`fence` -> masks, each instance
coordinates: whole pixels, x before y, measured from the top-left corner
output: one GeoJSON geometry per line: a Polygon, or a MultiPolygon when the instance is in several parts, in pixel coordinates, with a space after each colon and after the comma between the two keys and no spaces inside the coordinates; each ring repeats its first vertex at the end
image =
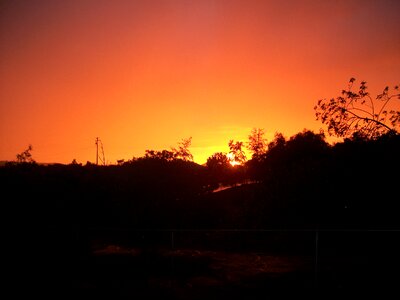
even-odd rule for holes
{"type": "Polygon", "coordinates": [[[394,271],[400,267],[400,261],[398,257],[400,236],[400,230],[342,229],[257,229],[252,230],[238,229],[213,230],[209,229],[171,229],[153,230],[91,229],[90,234],[94,249],[94,253],[103,258],[108,254],[115,255],[122,254],[126,257],[137,257],[140,262],[140,269],[146,270],[145,278],[160,277],[169,282],[171,288],[175,285],[204,286],[216,285],[220,287],[261,288],[281,288],[294,287],[308,290],[357,288],[389,288],[397,286],[399,276],[394,271]]]}

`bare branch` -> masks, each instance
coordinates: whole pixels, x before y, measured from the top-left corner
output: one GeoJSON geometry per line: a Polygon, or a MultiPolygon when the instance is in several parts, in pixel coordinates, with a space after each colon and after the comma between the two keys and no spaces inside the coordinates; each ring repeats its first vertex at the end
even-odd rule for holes
{"type": "MultiPolygon", "coordinates": [[[[342,91],[341,96],[327,100],[325,99],[319,100],[314,108],[316,114],[316,118],[328,126],[328,134],[340,137],[350,137],[356,135],[361,135],[367,138],[376,138],[389,132],[398,134],[397,128],[400,124],[400,111],[386,109],[389,107],[390,100],[396,97],[400,98],[400,93],[389,95],[389,87],[385,88],[382,94],[377,95],[375,100],[367,91],[367,86],[365,81],[361,82],[358,93],[351,92],[355,79],[351,78],[349,82],[348,89],[342,91]],[[376,113],[377,107],[379,107],[378,113],[376,113]],[[377,102],[382,100],[385,102],[377,102]]],[[[395,87],[396,92],[399,89],[395,87]]]]}

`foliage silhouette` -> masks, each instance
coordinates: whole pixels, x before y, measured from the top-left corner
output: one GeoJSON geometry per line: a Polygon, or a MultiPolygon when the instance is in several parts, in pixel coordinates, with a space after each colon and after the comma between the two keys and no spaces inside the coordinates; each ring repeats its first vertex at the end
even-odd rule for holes
{"type": "Polygon", "coordinates": [[[247,159],[243,149],[244,143],[240,141],[235,142],[232,140],[231,139],[228,143],[229,149],[230,149],[229,154],[230,154],[232,158],[231,161],[238,164],[243,164],[246,160],[247,159]]]}
{"type": "MultiPolygon", "coordinates": [[[[258,233],[277,229],[294,229],[308,233],[316,229],[344,229],[348,232],[356,232],[361,229],[389,229],[393,231],[400,229],[398,193],[397,189],[400,166],[400,136],[396,128],[399,124],[399,112],[384,110],[394,95],[390,96],[387,89],[376,98],[384,103],[378,112],[361,116],[355,104],[366,105],[364,98],[373,103],[363,82],[358,93],[354,94],[348,89],[342,96],[327,103],[321,100],[316,107],[317,115],[328,127],[330,134],[345,137],[344,141],[333,145],[328,144],[323,133],[315,133],[306,129],[287,139],[279,132],[267,145],[262,129],[253,129],[249,136],[248,148],[253,154],[251,160],[246,162],[242,142],[229,141],[230,155],[241,165],[233,167],[226,153],[218,152],[209,157],[205,166],[194,163],[190,152],[191,138],[186,139],[170,150],[146,150],[145,155],[128,161],[119,160],[117,166],[98,166],[89,162],[84,166],[74,160],[68,165],[36,165],[31,154],[32,146],[17,156],[17,162],[0,167],[0,188],[4,196],[3,206],[6,228],[12,230],[12,239],[4,244],[19,258],[13,261],[19,279],[22,269],[41,270],[46,277],[39,277],[36,271],[29,274],[29,279],[38,277],[38,283],[55,286],[60,291],[64,291],[57,281],[63,274],[76,279],[86,272],[92,275],[101,269],[109,267],[109,262],[99,267],[93,254],[94,247],[111,242],[145,248],[148,244],[143,240],[146,233],[155,230],[160,234],[150,242],[157,249],[167,249],[170,242],[163,234],[169,230],[181,229],[179,242],[193,244],[193,236],[182,238],[183,234],[205,234],[208,243],[201,246],[208,250],[216,245],[212,242],[215,235],[225,235],[219,247],[225,251],[229,251],[234,235],[229,236],[227,228],[236,234],[237,229],[249,229],[253,234],[240,236],[235,251],[255,250],[247,247],[258,233]],[[215,191],[221,184],[233,187],[220,191],[215,191]],[[204,233],[209,229],[215,230],[214,234],[204,233]]],[[[281,245],[285,230],[276,233],[276,239],[264,242],[280,253],[287,247],[297,255],[308,248],[294,239],[292,243],[281,245]]],[[[382,244],[370,243],[368,249],[379,250],[382,244]]],[[[149,253],[145,251],[138,259],[149,258],[149,253]]],[[[399,256],[393,249],[391,258],[399,256]]],[[[137,259],[130,255],[129,260],[137,259]]]]}
{"type": "Polygon", "coordinates": [[[220,152],[216,152],[208,158],[206,164],[209,175],[213,185],[216,189],[219,184],[230,184],[234,183],[236,179],[234,175],[238,173],[238,168],[233,168],[228,157],[226,153],[220,152]]]}
{"type": "Polygon", "coordinates": [[[226,154],[227,153],[220,152],[216,152],[208,158],[206,164],[209,169],[225,169],[230,167],[231,166],[229,160],[229,159],[226,154]]]}
{"type": "Polygon", "coordinates": [[[172,161],[176,159],[177,159],[176,153],[172,152],[174,151],[164,150],[160,151],[152,150],[145,150],[145,154],[144,159],[155,159],[168,161],[172,161]]]}
{"type": "Polygon", "coordinates": [[[81,167],[82,164],[77,162],[76,158],[75,160],[74,158],[71,163],[71,165],[75,166],[80,165],[81,167]]]}
{"type": "Polygon", "coordinates": [[[366,82],[362,80],[358,92],[353,92],[352,89],[355,79],[351,77],[347,89],[342,91],[342,95],[329,100],[323,99],[318,100],[317,104],[314,108],[317,120],[328,126],[328,134],[339,137],[350,138],[355,137],[360,138],[373,139],[388,133],[394,134],[398,134],[400,123],[400,111],[392,109],[388,110],[390,104],[395,99],[400,99],[399,86],[394,86],[395,94],[389,94],[389,87],[385,87],[382,93],[377,95],[374,100],[367,90],[366,82]]]}
{"type": "MultiPolygon", "coordinates": [[[[179,159],[171,159],[171,151],[150,152],[146,155],[115,166],[106,166],[71,164],[63,165],[11,164],[0,167],[0,187],[5,197],[2,208],[5,213],[4,223],[12,230],[12,240],[7,244],[14,254],[20,255],[13,266],[19,273],[21,269],[36,270],[40,268],[47,275],[45,282],[53,284],[59,289],[56,282],[64,273],[70,278],[80,278],[82,269],[87,272],[98,257],[93,257],[93,247],[110,243],[143,247],[147,245],[142,237],[153,230],[160,232],[151,242],[158,250],[167,245],[162,235],[170,229],[187,230],[188,237],[176,234],[178,242],[190,242],[195,239],[191,230],[204,234],[210,241],[200,246],[209,249],[216,246],[211,237],[219,234],[225,236],[218,246],[227,251],[234,240],[240,252],[256,240],[247,235],[226,237],[227,230],[250,229],[254,232],[268,232],[259,229],[312,229],[387,229],[394,230],[400,228],[398,214],[400,204],[397,198],[398,172],[400,168],[400,136],[391,134],[382,135],[373,139],[348,139],[332,146],[326,143],[323,134],[305,130],[287,139],[278,132],[268,146],[268,150],[257,160],[251,160],[244,166],[231,167],[225,153],[216,153],[210,157],[206,166],[179,159]],[[213,193],[219,183],[240,183],[250,178],[252,183],[213,193]],[[215,235],[204,233],[209,229],[215,230],[215,235]]],[[[285,233],[279,233],[274,241],[265,241],[283,253],[282,237],[285,233]]],[[[298,255],[303,247],[295,238],[288,248],[298,255]]],[[[382,245],[367,245],[376,250],[382,245]]]]}
{"type": "Polygon", "coordinates": [[[247,147],[252,153],[252,159],[258,160],[266,152],[267,148],[267,141],[264,137],[264,130],[259,128],[253,128],[249,136],[248,137],[249,141],[247,147]]]}
{"type": "Polygon", "coordinates": [[[178,148],[172,148],[172,151],[175,155],[175,157],[181,159],[185,161],[193,161],[193,156],[190,151],[189,149],[190,145],[191,147],[192,137],[190,137],[186,139],[181,139],[183,140],[179,143],[178,144],[178,148]]]}
{"type": "Polygon", "coordinates": [[[32,145],[29,144],[28,148],[24,151],[19,154],[16,155],[17,161],[17,163],[35,163],[35,161],[32,157],[31,150],[32,152],[33,148],[32,145]]]}
{"type": "MultiPolygon", "coordinates": [[[[178,145],[178,148],[172,147],[170,151],[165,149],[160,151],[154,150],[145,150],[145,155],[142,159],[148,159],[152,160],[152,159],[168,161],[181,160],[189,162],[193,162],[193,156],[188,148],[190,147],[192,138],[191,137],[182,140],[178,145]]],[[[118,164],[124,164],[124,161],[120,160],[118,164]]],[[[133,158],[133,161],[137,159],[138,158],[133,158]]]]}
{"type": "Polygon", "coordinates": [[[209,158],[205,166],[175,158],[172,151],[149,151],[143,156],[115,166],[98,166],[91,164],[52,165],[48,166],[28,164],[7,165],[0,168],[1,181],[3,192],[14,196],[16,205],[26,211],[27,217],[19,222],[40,221],[47,224],[61,224],[65,221],[65,229],[73,223],[78,228],[106,226],[143,228],[206,227],[244,227],[309,226],[334,224],[344,226],[358,226],[396,224],[397,217],[393,216],[399,207],[392,195],[392,187],[396,186],[396,176],[388,176],[399,169],[400,139],[398,135],[383,135],[373,140],[350,140],[331,146],[326,143],[323,134],[305,130],[287,139],[278,132],[268,146],[268,150],[257,160],[251,160],[243,166],[231,167],[225,153],[216,153],[209,158]],[[220,184],[231,185],[244,182],[250,178],[254,183],[247,188],[247,196],[236,203],[230,203],[227,197],[233,193],[218,193],[212,197],[207,196],[220,184]],[[230,211],[238,211],[235,218],[223,219],[223,215],[230,215],[230,211]],[[239,211],[235,205],[244,206],[239,211]],[[221,198],[216,204],[215,198],[221,198]]]}

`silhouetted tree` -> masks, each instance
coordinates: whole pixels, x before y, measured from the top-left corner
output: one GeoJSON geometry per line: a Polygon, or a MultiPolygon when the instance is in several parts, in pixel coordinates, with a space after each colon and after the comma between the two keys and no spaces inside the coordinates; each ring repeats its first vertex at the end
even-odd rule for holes
{"type": "Polygon", "coordinates": [[[230,166],[230,164],[229,159],[225,153],[221,152],[216,152],[218,153],[215,153],[208,158],[206,164],[209,169],[220,169],[229,168],[230,166]]]}
{"type": "Polygon", "coordinates": [[[237,182],[240,182],[242,178],[240,177],[242,174],[240,166],[234,167],[232,166],[231,161],[227,154],[222,152],[215,153],[207,159],[206,165],[209,172],[210,178],[212,183],[215,184],[215,188],[220,184],[233,184],[237,182]]]}
{"type": "Polygon", "coordinates": [[[229,154],[231,154],[232,158],[232,161],[237,163],[239,164],[243,164],[246,160],[246,156],[243,149],[242,150],[243,144],[244,143],[239,141],[235,142],[232,140],[230,140],[228,144],[230,149],[229,154]]]}
{"type": "Polygon", "coordinates": [[[33,149],[31,144],[29,144],[28,148],[24,151],[19,154],[16,155],[17,161],[19,163],[35,163],[35,161],[32,157],[32,156],[31,152],[33,149]]]}
{"type": "Polygon", "coordinates": [[[268,143],[268,151],[262,156],[263,166],[264,172],[265,170],[267,174],[271,174],[277,170],[279,170],[286,165],[284,157],[285,157],[286,147],[287,142],[285,138],[282,133],[275,133],[274,139],[268,143]]]}
{"type": "Polygon", "coordinates": [[[299,168],[306,173],[311,166],[305,162],[316,161],[325,153],[328,148],[328,144],[326,143],[324,133],[318,133],[318,134],[306,129],[299,133],[298,133],[287,140],[285,138],[281,133],[276,133],[274,140],[268,144],[268,150],[263,157],[264,168],[267,176],[277,176],[278,173],[287,174],[283,177],[288,178],[288,174],[293,172],[293,167],[299,168]]]}
{"type": "Polygon", "coordinates": [[[271,141],[267,146],[269,151],[275,148],[281,148],[285,145],[286,141],[286,140],[282,133],[276,132],[274,136],[274,140],[271,141]]]}
{"type": "Polygon", "coordinates": [[[71,165],[76,166],[82,166],[82,164],[77,162],[76,158],[75,160],[74,158],[71,163],[71,165]]]}
{"type": "Polygon", "coordinates": [[[248,172],[252,179],[257,180],[261,180],[265,175],[265,173],[268,173],[270,168],[271,162],[271,157],[273,157],[272,162],[277,161],[276,157],[280,156],[285,145],[286,141],[285,137],[280,133],[275,133],[275,138],[265,146],[266,150],[261,154],[258,155],[246,163],[247,169],[248,167],[248,172]]]}
{"type": "Polygon", "coordinates": [[[145,150],[145,154],[144,159],[155,159],[168,161],[172,161],[176,159],[176,153],[173,152],[168,150],[157,151],[155,150],[145,150]]]}
{"type": "Polygon", "coordinates": [[[193,156],[190,151],[189,148],[191,145],[192,137],[190,137],[186,139],[181,139],[183,140],[179,143],[178,144],[178,148],[176,148],[172,147],[171,149],[175,156],[177,158],[181,159],[185,161],[193,161],[193,156]]]}
{"type": "MultiPolygon", "coordinates": [[[[306,157],[315,158],[315,156],[322,151],[324,151],[329,147],[325,140],[325,136],[323,132],[315,133],[310,130],[304,129],[303,131],[298,133],[290,138],[286,143],[287,148],[290,150],[293,156],[301,155],[302,157],[306,157]]],[[[278,136],[278,140],[280,139],[278,136]]]]}
{"type": "Polygon", "coordinates": [[[259,128],[253,128],[249,136],[248,135],[249,141],[247,147],[252,153],[252,159],[256,159],[256,160],[260,159],[262,155],[266,152],[267,148],[267,141],[264,137],[264,130],[259,128]]]}
{"type": "Polygon", "coordinates": [[[398,86],[394,86],[395,94],[389,95],[389,87],[385,87],[382,93],[378,95],[374,100],[367,91],[366,81],[362,81],[359,88],[358,92],[353,92],[352,89],[355,79],[351,77],[347,89],[342,91],[342,95],[328,101],[325,99],[318,100],[317,104],[314,108],[317,120],[328,126],[328,134],[346,138],[357,137],[368,139],[373,139],[388,133],[393,133],[398,134],[400,123],[400,111],[392,109],[388,111],[388,106],[392,99],[396,98],[400,99],[400,95],[398,86]]]}

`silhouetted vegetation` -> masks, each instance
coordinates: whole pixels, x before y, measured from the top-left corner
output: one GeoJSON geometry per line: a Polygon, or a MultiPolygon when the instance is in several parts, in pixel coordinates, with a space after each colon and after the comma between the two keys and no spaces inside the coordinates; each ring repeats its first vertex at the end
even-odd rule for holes
{"type": "Polygon", "coordinates": [[[16,155],[17,163],[28,163],[32,164],[36,162],[35,161],[32,157],[32,156],[31,152],[33,149],[32,145],[29,145],[27,149],[19,154],[16,155]]]}
{"type": "Polygon", "coordinates": [[[394,93],[390,94],[389,87],[385,87],[382,93],[373,98],[367,90],[366,82],[362,81],[357,92],[351,90],[356,79],[351,78],[347,89],[342,91],[342,95],[329,100],[323,99],[319,100],[314,108],[318,120],[327,125],[329,134],[341,137],[355,137],[371,139],[390,133],[394,134],[398,132],[400,124],[400,111],[391,108],[391,101],[400,99],[399,86],[394,86],[394,93]]]}
{"type": "Polygon", "coordinates": [[[229,153],[232,163],[237,164],[243,164],[247,159],[243,149],[244,143],[240,141],[233,142],[235,141],[231,140],[230,140],[228,144],[229,148],[229,153]]]}
{"type": "Polygon", "coordinates": [[[193,156],[190,151],[189,148],[191,145],[191,143],[192,137],[188,137],[190,138],[184,139],[178,144],[178,148],[174,148],[173,146],[172,150],[175,154],[175,158],[181,159],[185,161],[193,161],[193,156]]]}
{"type": "Polygon", "coordinates": [[[231,172],[232,167],[230,163],[229,159],[226,154],[227,153],[218,152],[216,153],[215,153],[207,159],[206,165],[212,177],[216,179],[217,183],[219,182],[224,183],[229,176],[228,174],[231,172]]]}
{"type": "MultiPolygon", "coordinates": [[[[143,157],[133,159],[116,166],[96,166],[92,164],[81,165],[74,162],[69,165],[32,165],[28,169],[22,165],[8,165],[0,169],[3,194],[9,194],[22,212],[29,207],[29,215],[46,224],[58,224],[62,219],[78,226],[127,226],[137,228],[190,228],[194,227],[219,228],[233,227],[256,228],[283,226],[302,226],[311,227],[328,225],[353,226],[386,226],[397,224],[395,213],[399,207],[392,195],[392,189],[396,187],[396,177],[399,169],[400,135],[386,134],[372,140],[358,139],[347,140],[332,146],[326,142],[323,134],[305,130],[287,139],[280,133],[268,145],[268,149],[264,154],[254,157],[244,165],[232,166],[226,154],[216,153],[208,159],[205,167],[178,157],[170,150],[156,151],[148,150],[143,157]],[[238,209],[229,201],[231,192],[220,192],[211,197],[212,192],[222,184],[227,185],[241,184],[250,180],[252,184],[247,185],[248,194],[240,200],[246,209],[238,211],[238,220],[230,217],[228,222],[223,217],[238,209]]],[[[245,187],[236,187],[235,193],[245,187]]]]}
{"type": "Polygon", "coordinates": [[[256,160],[260,158],[266,152],[268,148],[267,141],[264,137],[264,130],[259,128],[253,128],[249,136],[248,135],[249,140],[247,148],[252,152],[252,159],[256,160]]]}
{"type": "MultiPolygon", "coordinates": [[[[75,159],[68,165],[55,164],[46,166],[34,164],[31,154],[32,146],[17,156],[17,162],[0,168],[1,189],[4,197],[3,209],[9,217],[5,221],[15,231],[13,245],[16,253],[28,245],[34,247],[32,251],[41,262],[46,261],[47,272],[55,272],[56,268],[72,268],[91,257],[93,244],[99,244],[128,230],[203,229],[327,229],[331,228],[354,229],[400,229],[398,214],[400,207],[397,195],[398,174],[400,169],[400,136],[395,129],[399,121],[397,113],[383,111],[354,121],[353,103],[368,97],[363,83],[359,93],[344,92],[345,96],[324,104],[319,102],[319,117],[327,125],[330,133],[349,138],[334,145],[327,144],[323,132],[315,133],[306,129],[288,139],[278,132],[268,144],[261,129],[254,129],[249,136],[248,148],[252,151],[252,157],[247,163],[243,150],[243,142],[228,141],[232,160],[224,153],[216,153],[209,157],[205,165],[195,164],[190,150],[191,138],[186,139],[170,150],[146,150],[145,155],[125,162],[121,159],[116,166],[98,166],[88,162],[85,166],[78,164],[75,159]],[[53,266],[52,260],[62,261],[61,265],[53,266]],[[386,116],[393,126],[385,125],[386,116]],[[242,164],[232,167],[232,161],[242,164]]],[[[285,246],[273,246],[271,241],[267,246],[276,251],[284,251],[285,246]]],[[[129,244],[133,240],[125,235],[119,242],[129,244]]],[[[300,244],[290,246],[301,252],[307,250],[300,244]]],[[[381,96],[387,102],[391,99],[385,91],[381,96]]],[[[283,244],[283,235],[274,238],[283,244]]],[[[193,243],[190,237],[185,237],[185,243],[193,243]]],[[[229,245],[229,240],[225,237],[223,245],[229,245]]],[[[249,243],[245,236],[239,238],[249,243]]],[[[208,247],[213,247],[212,242],[207,242],[208,247]]]]}

